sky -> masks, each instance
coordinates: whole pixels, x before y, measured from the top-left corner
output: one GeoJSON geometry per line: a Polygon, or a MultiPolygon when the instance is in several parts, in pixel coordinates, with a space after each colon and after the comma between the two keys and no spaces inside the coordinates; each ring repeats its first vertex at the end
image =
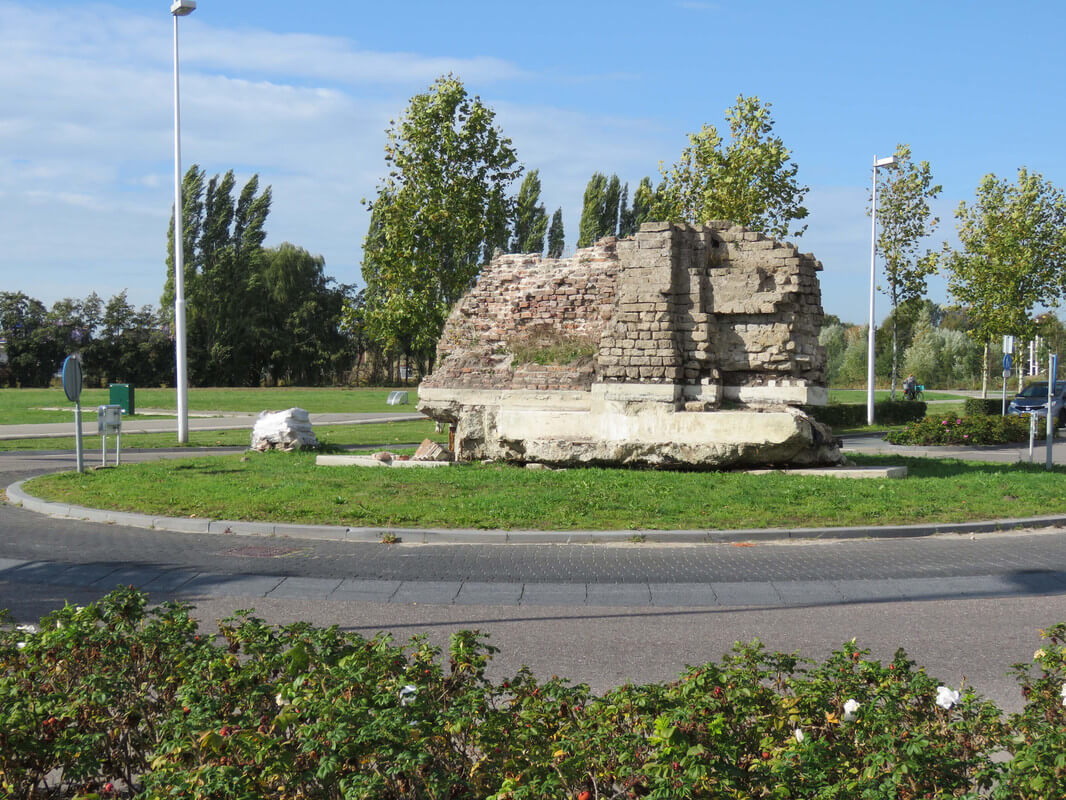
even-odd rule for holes
{"type": "MultiPolygon", "coordinates": [[[[934,207],[942,222],[929,247],[955,241],[953,213],[988,172],[1011,179],[1022,165],[1066,187],[1066,106],[1060,101],[1066,54],[1061,42],[1066,4],[1029,1],[780,2],[776,0],[540,3],[202,0],[180,24],[183,171],[195,162],[212,175],[233,168],[241,184],[255,173],[274,192],[266,244],[289,241],[326,258],[326,272],[341,283],[362,284],[359,265],[368,215],[360,200],[373,198],[384,171],[385,132],[411,99],[443,74],[453,73],[490,107],[527,169],[539,169],[547,212],[562,207],[569,247],[576,239],[584,186],[594,171],[618,175],[631,186],[677,160],[690,134],[706,122],[725,130],[724,114],[740,94],[770,102],[777,133],[793,153],[810,213],[799,247],[820,258],[825,312],[859,323],[866,319],[871,225],[866,214],[872,161],[909,142],[916,160],[928,160],[944,192],[934,207]]],[[[118,0],[108,3],[56,0],[0,0],[0,291],[22,291],[49,304],[63,297],[111,296],[125,289],[132,303],[158,305],[164,279],[166,234],[173,198],[172,20],[168,0],[118,0]]],[[[933,278],[929,297],[948,303],[945,280],[933,278]]],[[[888,299],[880,295],[878,318],[888,312],[888,299]]]]}

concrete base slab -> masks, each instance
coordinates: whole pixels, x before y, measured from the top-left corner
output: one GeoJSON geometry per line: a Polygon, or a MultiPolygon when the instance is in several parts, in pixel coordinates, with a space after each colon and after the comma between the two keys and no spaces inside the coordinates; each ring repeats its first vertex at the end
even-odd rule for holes
{"type": "Polygon", "coordinates": [[[776,473],[804,476],[848,478],[861,479],[895,479],[907,477],[907,467],[901,466],[878,467],[874,466],[843,466],[841,467],[805,468],[774,470],[746,470],[750,474],[758,475],[776,473]]]}
{"type": "Polygon", "coordinates": [[[352,466],[375,467],[419,467],[430,468],[450,466],[453,462],[398,460],[386,462],[377,459],[371,456],[355,455],[318,455],[316,459],[316,466],[352,466]]]}

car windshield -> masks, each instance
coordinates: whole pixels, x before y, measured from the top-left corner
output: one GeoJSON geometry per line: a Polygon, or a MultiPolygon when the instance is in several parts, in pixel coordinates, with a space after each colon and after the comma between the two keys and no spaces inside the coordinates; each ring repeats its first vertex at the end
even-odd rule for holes
{"type": "MultiPolygon", "coordinates": [[[[1037,382],[1026,387],[1018,396],[1028,398],[1046,398],[1048,391],[1048,382],[1037,382]]],[[[1055,394],[1061,394],[1066,387],[1066,382],[1062,381],[1056,381],[1055,386],[1055,394]]]]}

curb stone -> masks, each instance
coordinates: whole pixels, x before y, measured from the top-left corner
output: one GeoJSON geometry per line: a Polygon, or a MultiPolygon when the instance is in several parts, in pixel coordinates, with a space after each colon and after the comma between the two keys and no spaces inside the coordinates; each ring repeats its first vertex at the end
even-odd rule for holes
{"type": "Polygon", "coordinates": [[[557,531],[355,527],[153,516],[140,513],[102,510],[42,500],[25,492],[22,487],[24,480],[7,486],[7,499],[12,504],[48,516],[183,533],[201,533],[363,542],[378,542],[384,534],[392,533],[404,544],[561,544],[628,543],[637,535],[644,542],[668,544],[722,543],[905,538],[949,534],[982,533],[1018,529],[1066,526],[1066,514],[966,522],[854,527],[744,529],[732,530],[663,530],[557,531]]]}

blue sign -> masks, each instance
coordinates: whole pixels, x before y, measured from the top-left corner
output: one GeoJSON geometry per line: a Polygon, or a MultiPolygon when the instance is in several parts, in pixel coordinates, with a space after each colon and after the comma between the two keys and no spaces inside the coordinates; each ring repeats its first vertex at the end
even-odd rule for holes
{"type": "Polygon", "coordinates": [[[1012,355],[1009,353],[1005,353],[1003,357],[1003,369],[1005,372],[1011,370],[1012,366],[1012,355]]]}

